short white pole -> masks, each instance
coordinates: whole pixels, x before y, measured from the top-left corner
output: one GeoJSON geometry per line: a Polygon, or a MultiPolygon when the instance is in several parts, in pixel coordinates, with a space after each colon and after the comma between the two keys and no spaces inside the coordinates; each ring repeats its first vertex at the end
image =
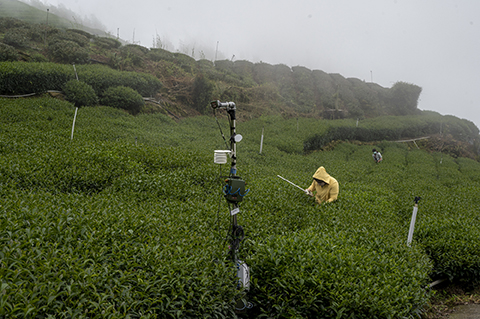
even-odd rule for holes
{"type": "Polygon", "coordinates": [[[262,152],[263,144],[264,132],[264,128],[262,128],[262,133],[261,138],[260,149],[259,154],[263,153],[262,152]]]}
{"type": "Polygon", "coordinates": [[[412,215],[409,232],[407,242],[407,244],[410,248],[411,241],[412,243],[414,229],[416,220],[416,217],[418,209],[418,205],[416,204],[415,204],[412,215]]]}
{"type": "MultiPolygon", "coordinates": [[[[72,125],[71,140],[73,140],[73,136],[75,123],[78,109],[78,107],[76,107],[73,123],[72,125]]],[[[79,81],[77,73],[75,66],[75,63],[73,63],[74,73],[75,71],[76,80],[79,81]]]]}
{"type": "Polygon", "coordinates": [[[76,80],[79,81],[77,72],[75,67],[75,63],[73,63],[74,73],[75,71],[76,80]]]}
{"type": "Polygon", "coordinates": [[[71,140],[73,140],[73,136],[75,123],[78,109],[78,107],[76,107],[73,121],[71,136],[71,140]]]}

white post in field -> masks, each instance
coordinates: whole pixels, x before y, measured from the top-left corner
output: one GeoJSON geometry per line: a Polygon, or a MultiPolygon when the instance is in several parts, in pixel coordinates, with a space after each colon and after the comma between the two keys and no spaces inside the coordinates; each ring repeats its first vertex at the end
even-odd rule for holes
{"type": "Polygon", "coordinates": [[[411,242],[412,242],[414,229],[416,218],[417,213],[418,209],[417,205],[415,205],[412,215],[409,232],[407,241],[407,245],[410,246],[411,242]]]}
{"type": "Polygon", "coordinates": [[[414,201],[415,203],[412,215],[409,232],[407,240],[407,246],[409,246],[409,248],[413,238],[414,227],[415,225],[418,208],[418,201],[422,198],[416,196],[414,201]]]}
{"type": "Polygon", "coordinates": [[[71,140],[73,140],[73,136],[75,123],[78,109],[78,107],[76,107],[73,121],[71,136],[71,140]]]}
{"type": "MultiPolygon", "coordinates": [[[[72,140],[73,140],[73,136],[75,123],[78,109],[78,107],[76,107],[75,113],[72,126],[71,139],[72,140]]],[[[73,68],[75,73],[76,79],[78,81],[79,81],[77,72],[75,67],[75,63],[73,63],[73,68]]]]}
{"type": "Polygon", "coordinates": [[[262,152],[263,144],[264,132],[264,128],[262,128],[262,133],[261,138],[260,149],[259,154],[263,153],[262,152]]]}

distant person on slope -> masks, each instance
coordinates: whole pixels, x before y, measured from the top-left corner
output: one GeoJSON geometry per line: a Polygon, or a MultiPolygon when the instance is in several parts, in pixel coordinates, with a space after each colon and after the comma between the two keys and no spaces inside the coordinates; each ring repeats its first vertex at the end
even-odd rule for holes
{"type": "Polygon", "coordinates": [[[332,202],[336,200],[338,196],[339,192],[339,185],[336,179],[332,177],[328,174],[323,166],[320,166],[317,170],[313,176],[313,182],[309,188],[305,189],[305,193],[310,196],[314,196],[315,191],[316,203],[320,204],[324,202],[332,202]]]}
{"type": "Polygon", "coordinates": [[[382,156],[380,152],[379,152],[375,149],[373,149],[372,152],[373,152],[372,156],[376,163],[380,163],[378,162],[382,161],[382,156]]]}

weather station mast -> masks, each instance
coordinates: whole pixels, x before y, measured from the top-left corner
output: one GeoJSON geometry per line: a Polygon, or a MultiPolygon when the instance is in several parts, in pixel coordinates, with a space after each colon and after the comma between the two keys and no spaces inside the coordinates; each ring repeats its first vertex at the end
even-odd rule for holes
{"type": "MultiPolygon", "coordinates": [[[[236,133],[236,106],[234,102],[222,102],[215,100],[210,103],[215,115],[216,110],[222,109],[226,110],[229,120],[230,131],[229,146],[217,119],[217,123],[228,150],[216,150],[214,161],[218,164],[226,164],[229,156],[231,164],[229,175],[226,179],[222,191],[228,205],[231,221],[231,225],[228,236],[229,244],[229,257],[234,264],[237,270],[238,284],[238,288],[248,291],[250,286],[250,270],[246,263],[239,259],[238,254],[240,243],[244,237],[244,230],[242,226],[238,225],[237,220],[237,216],[240,212],[239,204],[248,193],[249,189],[246,190],[246,184],[244,180],[237,175],[237,154],[236,143],[242,141],[242,136],[236,133]]],[[[236,311],[245,311],[253,307],[252,304],[243,300],[239,300],[236,304],[236,311]]]]}

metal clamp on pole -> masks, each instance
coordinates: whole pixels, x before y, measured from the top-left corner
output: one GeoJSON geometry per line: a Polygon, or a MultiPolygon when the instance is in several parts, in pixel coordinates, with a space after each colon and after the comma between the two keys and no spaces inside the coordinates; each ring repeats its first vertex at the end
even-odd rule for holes
{"type": "Polygon", "coordinates": [[[215,100],[210,102],[211,106],[213,109],[222,108],[226,108],[228,112],[229,109],[236,109],[236,106],[234,102],[220,102],[219,100],[215,100]]]}

